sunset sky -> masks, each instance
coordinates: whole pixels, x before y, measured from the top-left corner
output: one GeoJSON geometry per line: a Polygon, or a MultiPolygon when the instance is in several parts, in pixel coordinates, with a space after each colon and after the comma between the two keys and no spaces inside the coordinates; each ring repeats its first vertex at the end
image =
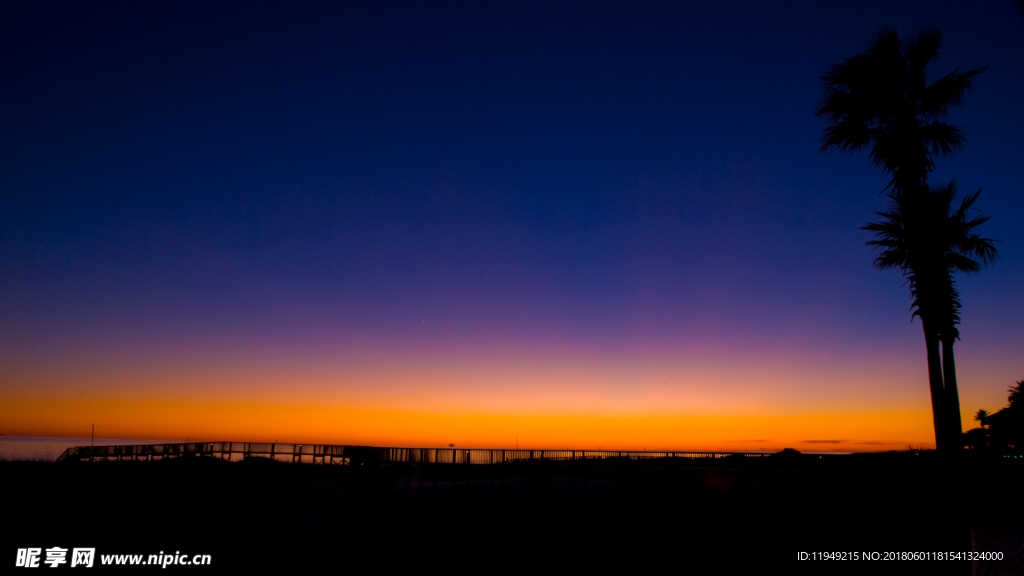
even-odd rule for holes
{"type": "Polygon", "coordinates": [[[934,444],[923,334],[898,271],[875,272],[863,225],[885,206],[885,177],[861,154],[818,151],[824,121],[814,116],[824,66],[863,50],[883,24],[909,35],[925,24],[943,30],[943,55],[930,77],[981,64],[991,66],[950,122],[964,128],[970,143],[958,156],[940,159],[932,183],[956,178],[962,191],[984,190],[975,206],[993,218],[982,231],[999,242],[999,262],[978,276],[958,279],[964,306],[957,362],[964,429],[978,410],[1004,407],[1007,388],[1024,378],[1024,112],[1024,11],[1018,3],[871,2],[515,2],[281,2],[3,3],[0,17],[0,434],[51,435],[120,437],[427,446],[759,450],[881,450],[934,444]]]}

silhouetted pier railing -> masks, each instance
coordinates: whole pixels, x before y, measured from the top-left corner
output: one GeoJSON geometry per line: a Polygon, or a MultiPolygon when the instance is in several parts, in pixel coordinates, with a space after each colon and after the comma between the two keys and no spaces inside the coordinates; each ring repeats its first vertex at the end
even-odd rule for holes
{"type": "Polygon", "coordinates": [[[740,460],[769,458],[773,453],[768,452],[629,451],[591,450],[539,450],[440,448],[405,448],[338,445],[272,443],[215,442],[189,442],[168,444],[104,446],[79,446],[68,448],[56,461],[158,460],[186,456],[202,456],[234,461],[250,458],[266,458],[282,462],[337,465],[413,463],[450,464],[496,464],[537,461],[642,460],[675,459],[700,460],[740,460]]]}

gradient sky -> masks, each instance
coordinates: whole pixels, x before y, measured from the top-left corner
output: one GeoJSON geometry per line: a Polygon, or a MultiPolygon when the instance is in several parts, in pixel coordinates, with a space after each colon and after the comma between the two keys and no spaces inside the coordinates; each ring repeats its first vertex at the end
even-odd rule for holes
{"type": "Polygon", "coordinates": [[[820,153],[821,120],[814,115],[825,65],[860,52],[883,24],[908,34],[927,24],[942,29],[944,53],[930,77],[978,64],[991,65],[950,121],[966,130],[970,144],[959,156],[940,160],[932,182],[956,178],[964,192],[984,188],[976,207],[993,217],[983,231],[1000,242],[998,264],[959,283],[964,304],[957,362],[965,429],[978,408],[1002,408],[1008,387],[1024,377],[1024,195],[1020,173],[1024,141],[1024,10],[1016,3],[514,2],[450,3],[3,3],[0,21],[0,433],[83,436],[93,422],[104,436],[427,445],[611,448],[867,450],[933,443],[923,336],[899,272],[875,272],[863,225],[884,207],[884,178],[861,154],[820,153]]]}

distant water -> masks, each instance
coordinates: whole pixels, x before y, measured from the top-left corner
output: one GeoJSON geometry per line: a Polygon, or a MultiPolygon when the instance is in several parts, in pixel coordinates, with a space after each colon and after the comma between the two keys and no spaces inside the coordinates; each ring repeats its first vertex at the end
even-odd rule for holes
{"type": "MultiPolygon", "coordinates": [[[[88,446],[91,442],[90,437],[56,437],[34,436],[16,436],[0,435],[0,459],[7,460],[44,460],[53,461],[68,448],[74,446],[88,446]]],[[[108,438],[95,438],[95,446],[113,445],[174,443],[179,441],[152,439],[108,438]]]]}

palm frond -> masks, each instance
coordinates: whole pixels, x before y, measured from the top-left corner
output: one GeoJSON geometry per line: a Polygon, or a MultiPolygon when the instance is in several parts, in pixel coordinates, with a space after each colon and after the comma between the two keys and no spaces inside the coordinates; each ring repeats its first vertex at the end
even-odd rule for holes
{"type": "Polygon", "coordinates": [[[982,268],[982,264],[966,255],[958,253],[952,253],[947,256],[947,263],[950,270],[954,270],[958,272],[966,273],[970,274],[979,272],[982,268]]]}
{"type": "Polygon", "coordinates": [[[869,145],[873,138],[873,132],[868,126],[860,122],[849,120],[845,120],[831,124],[825,129],[821,142],[821,151],[826,151],[835,147],[841,151],[854,151],[869,145]]]}
{"type": "Polygon", "coordinates": [[[905,42],[903,52],[906,63],[906,93],[908,98],[914,101],[919,101],[925,89],[926,83],[926,65],[938,56],[941,39],[941,35],[937,29],[922,28],[917,35],[912,37],[905,42]]]}
{"type": "Polygon", "coordinates": [[[968,221],[967,214],[977,200],[980,190],[961,199],[958,208],[952,210],[959,192],[954,180],[941,186],[933,187],[926,186],[916,194],[902,189],[892,193],[890,210],[876,212],[877,220],[861,227],[875,236],[866,243],[878,250],[873,263],[876,269],[900,269],[910,289],[912,316],[930,317],[946,337],[958,339],[960,299],[953,273],[977,273],[997,256],[992,240],[970,233],[974,228],[988,220],[988,216],[978,216],[968,221]]]}
{"type": "Polygon", "coordinates": [[[941,33],[937,28],[925,27],[919,30],[917,34],[909,39],[904,46],[904,52],[908,65],[909,71],[923,73],[927,64],[938,58],[941,41],[941,33]]]}
{"type": "Polygon", "coordinates": [[[947,117],[949,107],[958,107],[963,105],[966,95],[973,91],[972,78],[988,69],[988,66],[976,66],[962,73],[957,69],[925,87],[921,95],[921,112],[923,117],[927,119],[947,117]]]}
{"type": "Polygon", "coordinates": [[[967,142],[965,134],[957,127],[936,120],[920,126],[920,139],[930,153],[945,156],[960,151],[967,142]]]}
{"type": "Polygon", "coordinates": [[[827,116],[830,121],[835,122],[846,120],[856,120],[868,124],[874,115],[870,112],[872,104],[866,95],[835,87],[825,87],[816,112],[817,116],[827,116]]]}
{"type": "Polygon", "coordinates": [[[990,265],[999,257],[999,253],[994,244],[997,240],[986,238],[981,238],[975,235],[969,238],[968,241],[960,243],[959,247],[965,254],[969,254],[980,261],[984,265],[990,265]]]}
{"type": "Polygon", "coordinates": [[[875,35],[875,41],[868,47],[867,54],[871,57],[885,61],[900,59],[903,48],[903,44],[899,37],[897,30],[893,27],[885,26],[875,35]]]}

